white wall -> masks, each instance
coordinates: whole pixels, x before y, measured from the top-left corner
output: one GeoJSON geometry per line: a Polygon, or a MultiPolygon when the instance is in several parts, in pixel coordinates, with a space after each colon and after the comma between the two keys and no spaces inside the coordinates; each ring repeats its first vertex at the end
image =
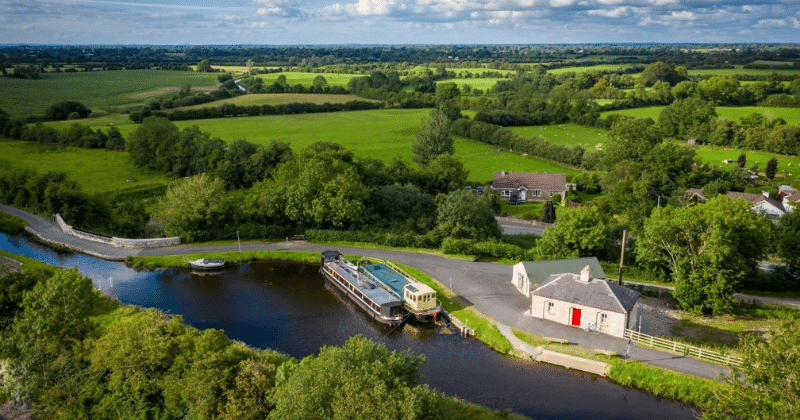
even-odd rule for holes
{"type": "Polygon", "coordinates": [[[524,266],[521,262],[513,265],[513,270],[511,283],[516,287],[519,292],[523,294],[527,297],[530,297],[530,282],[526,272],[524,266]]]}
{"type": "Polygon", "coordinates": [[[572,309],[577,308],[581,310],[580,328],[586,328],[588,324],[598,324],[601,333],[623,338],[627,320],[626,314],[601,310],[581,305],[549,299],[534,295],[532,296],[531,315],[537,317],[557,322],[566,325],[572,325],[572,309]],[[606,314],[607,318],[605,323],[601,325],[599,314],[606,314]],[[552,312],[548,312],[547,307],[548,301],[553,303],[552,312]]]}

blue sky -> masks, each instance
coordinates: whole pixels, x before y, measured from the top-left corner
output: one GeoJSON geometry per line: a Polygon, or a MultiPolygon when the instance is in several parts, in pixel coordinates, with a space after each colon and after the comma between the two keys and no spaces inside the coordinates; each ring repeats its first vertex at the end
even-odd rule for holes
{"type": "Polygon", "coordinates": [[[760,0],[746,2],[722,0],[395,0],[89,0],[0,0],[0,43],[75,44],[294,44],[482,44],[664,42],[800,42],[800,0],[760,0]]]}

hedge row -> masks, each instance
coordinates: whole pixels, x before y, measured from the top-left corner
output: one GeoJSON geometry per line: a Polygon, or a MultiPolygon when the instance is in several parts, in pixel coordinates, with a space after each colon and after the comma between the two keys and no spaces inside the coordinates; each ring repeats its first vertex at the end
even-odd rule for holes
{"type": "Polygon", "coordinates": [[[239,106],[232,104],[224,104],[217,107],[209,107],[196,109],[178,110],[168,112],[145,109],[139,112],[131,113],[129,117],[132,121],[139,123],[145,118],[151,116],[160,116],[172,121],[247,116],[279,115],[346,111],[376,109],[383,108],[383,104],[378,102],[353,100],[345,103],[327,103],[323,104],[305,103],[294,103],[274,105],[263,105],[239,106]]]}
{"type": "Polygon", "coordinates": [[[392,232],[369,230],[350,230],[346,231],[315,229],[310,229],[305,231],[305,236],[307,240],[323,242],[357,242],[372,243],[385,246],[398,247],[425,248],[433,249],[438,247],[438,242],[434,236],[423,235],[410,232],[392,232]]]}
{"type": "Polygon", "coordinates": [[[517,245],[492,241],[475,242],[470,240],[462,239],[447,238],[442,241],[441,250],[444,254],[457,255],[474,255],[514,260],[519,261],[533,258],[532,250],[526,250],[517,245]]]}

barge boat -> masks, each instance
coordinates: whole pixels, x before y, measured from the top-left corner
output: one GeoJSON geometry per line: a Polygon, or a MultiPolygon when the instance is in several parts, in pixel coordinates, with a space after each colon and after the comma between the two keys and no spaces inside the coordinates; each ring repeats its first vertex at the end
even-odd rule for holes
{"type": "Polygon", "coordinates": [[[328,250],[321,253],[321,266],[320,270],[323,276],[377,321],[394,326],[402,323],[405,318],[402,301],[389,291],[379,286],[359,269],[358,266],[348,261],[337,251],[328,250]]]}
{"type": "Polygon", "coordinates": [[[435,322],[437,314],[441,311],[441,305],[437,299],[437,294],[434,289],[411,276],[390,262],[376,259],[366,259],[359,260],[359,267],[364,274],[390,292],[402,302],[404,311],[414,316],[419,322],[435,322]]]}

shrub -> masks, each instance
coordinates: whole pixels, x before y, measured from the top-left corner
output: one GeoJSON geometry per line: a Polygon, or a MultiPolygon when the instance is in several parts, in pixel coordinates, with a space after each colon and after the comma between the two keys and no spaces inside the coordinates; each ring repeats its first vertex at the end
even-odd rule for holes
{"type": "Polygon", "coordinates": [[[474,253],[473,245],[474,243],[473,241],[465,239],[445,238],[442,242],[441,247],[441,251],[446,254],[455,255],[469,255],[474,253]]]}

